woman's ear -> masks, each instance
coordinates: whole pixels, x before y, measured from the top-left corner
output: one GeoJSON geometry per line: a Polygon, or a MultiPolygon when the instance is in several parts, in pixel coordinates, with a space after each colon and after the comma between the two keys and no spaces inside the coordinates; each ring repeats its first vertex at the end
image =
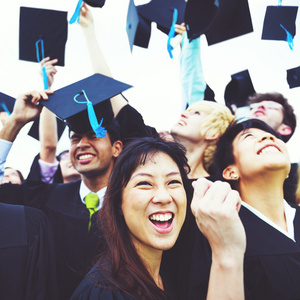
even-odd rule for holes
{"type": "Polygon", "coordinates": [[[239,178],[239,173],[236,167],[237,166],[231,165],[229,166],[223,170],[223,171],[222,175],[224,179],[228,180],[232,180],[237,181],[239,178]]]}

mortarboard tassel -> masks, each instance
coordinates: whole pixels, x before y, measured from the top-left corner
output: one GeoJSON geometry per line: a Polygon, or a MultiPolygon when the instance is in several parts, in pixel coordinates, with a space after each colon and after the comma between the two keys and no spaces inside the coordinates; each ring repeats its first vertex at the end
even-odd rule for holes
{"type": "Polygon", "coordinates": [[[172,53],[173,47],[171,45],[171,40],[175,35],[175,25],[177,21],[178,15],[178,10],[175,8],[174,8],[172,24],[168,35],[167,48],[169,55],[171,59],[173,58],[173,54],[172,53]]]}
{"type": "Polygon", "coordinates": [[[11,114],[6,105],[5,102],[0,102],[0,105],[6,113],[10,116],[11,114]]]}
{"type": "MultiPolygon", "coordinates": [[[[39,42],[41,45],[42,60],[44,60],[44,46],[43,41],[44,40],[40,39],[36,42],[36,49],[37,61],[40,63],[39,48],[39,42]]],[[[44,90],[48,90],[48,79],[46,69],[43,63],[42,70],[43,82],[44,86],[44,90]]]]}
{"type": "Polygon", "coordinates": [[[81,0],[79,0],[76,7],[74,12],[69,22],[69,24],[72,24],[76,22],[79,23],[80,16],[80,12],[81,6],[83,1],[81,0]]]}
{"type": "Polygon", "coordinates": [[[286,30],[284,26],[281,24],[280,25],[285,31],[287,35],[286,40],[288,44],[290,49],[293,50],[294,45],[293,41],[293,37],[290,33],[290,32],[286,30]]]}
{"type": "Polygon", "coordinates": [[[97,118],[94,110],[92,102],[89,100],[84,90],[82,90],[82,92],[74,96],[74,100],[76,103],[87,104],[88,115],[90,124],[92,128],[95,133],[97,138],[101,137],[102,138],[106,138],[106,132],[107,132],[104,127],[101,126],[103,121],[103,118],[102,118],[100,123],[98,124],[97,118]],[[86,100],[86,102],[81,102],[76,99],[76,98],[81,95],[83,94],[86,100]]]}

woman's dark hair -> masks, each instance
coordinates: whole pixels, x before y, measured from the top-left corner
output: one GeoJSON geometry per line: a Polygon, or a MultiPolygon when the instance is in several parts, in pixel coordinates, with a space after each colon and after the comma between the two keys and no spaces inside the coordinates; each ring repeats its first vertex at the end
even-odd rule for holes
{"type": "MultiPolygon", "coordinates": [[[[233,152],[233,142],[235,138],[240,132],[250,128],[256,128],[270,133],[281,140],[281,136],[269,126],[264,122],[258,119],[251,119],[241,122],[237,122],[235,121],[230,124],[227,129],[221,137],[217,143],[217,147],[214,155],[212,173],[215,179],[225,181],[222,174],[224,169],[230,165],[235,163],[233,152]]],[[[236,185],[236,181],[229,180],[228,182],[233,189],[237,189],[236,185]]]]}
{"type": "Polygon", "coordinates": [[[287,142],[291,137],[294,133],[296,126],[296,115],[295,115],[293,107],[288,103],[288,101],[282,94],[278,93],[258,93],[251,96],[248,99],[249,104],[258,103],[264,101],[273,101],[278,103],[282,105],[283,109],[283,124],[288,125],[291,129],[292,131],[290,135],[282,135],[281,138],[284,142],[287,142]]]}
{"type": "Polygon", "coordinates": [[[136,251],[131,239],[129,231],[124,219],[121,208],[122,202],[122,190],[128,183],[134,170],[140,165],[144,165],[148,159],[157,153],[164,153],[170,156],[177,165],[180,171],[184,186],[188,186],[187,174],[189,169],[185,155],[185,150],[182,145],[174,142],[166,142],[157,138],[145,137],[129,141],[117,159],[110,177],[102,208],[98,219],[105,242],[105,250],[100,256],[99,265],[98,265],[100,272],[105,274],[106,279],[114,286],[119,289],[138,299],[167,299],[167,295],[156,285],[136,251]]]}

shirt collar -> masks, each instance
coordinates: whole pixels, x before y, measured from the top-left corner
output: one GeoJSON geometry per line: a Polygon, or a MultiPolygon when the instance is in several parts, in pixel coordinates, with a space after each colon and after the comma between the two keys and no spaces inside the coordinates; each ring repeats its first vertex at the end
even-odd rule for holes
{"type": "Polygon", "coordinates": [[[281,232],[294,241],[295,241],[294,230],[294,220],[296,212],[296,209],[292,207],[283,199],[284,203],[284,211],[286,220],[287,228],[287,232],[280,227],[272,221],[257,210],[245,202],[243,200],[241,204],[253,213],[258,217],[267,223],[274,228],[281,232]]]}
{"type": "Polygon", "coordinates": [[[97,194],[99,199],[99,204],[97,208],[98,211],[102,206],[103,202],[103,200],[107,187],[105,187],[101,189],[96,193],[91,192],[88,187],[87,187],[83,181],[82,179],[81,182],[79,192],[80,197],[83,204],[85,205],[85,203],[84,198],[90,193],[97,194]]]}

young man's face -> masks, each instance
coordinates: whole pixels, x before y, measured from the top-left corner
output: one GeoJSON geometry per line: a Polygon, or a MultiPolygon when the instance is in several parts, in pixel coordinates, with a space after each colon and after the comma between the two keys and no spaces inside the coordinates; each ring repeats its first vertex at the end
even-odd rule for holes
{"type": "Polygon", "coordinates": [[[200,130],[205,120],[208,115],[207,113],[200,110],[191,110],[187,111],[187,110],[181,114],[181,117],[178,121],[171,129],[171,134],[180,138],[181,137],[192,140],[195,142],[199,142],[203,140],[204,138],[200,130]]]}
{"type": "Polygon", "coordinates": [[[70,158],[73,165],[78,172],[83,175],[88,176],[95,176],[103,174],[109,171],[112,167],[114,162],[114,158],[118,156],[122,148],[116,148],[117,142],[115,142],[112,146],[108,133],[106,138],[97,138],[93,131],[83,134],[76,133],[72,131],[70,133],[70,139],[71,143],[70,148],[70,158]]]}
{"type": "Polygon", "coordinates": [[[282,105],[276,102],[268,100],[265,100],[258,103],[254,103],[250,105],[250,113],[249,117],[252,118],[259,119],[263,121],[268,124],[271,128],[278,132],[279,129],[283,122],[284,115],[283,113],[283,109],[282,105]]]}

